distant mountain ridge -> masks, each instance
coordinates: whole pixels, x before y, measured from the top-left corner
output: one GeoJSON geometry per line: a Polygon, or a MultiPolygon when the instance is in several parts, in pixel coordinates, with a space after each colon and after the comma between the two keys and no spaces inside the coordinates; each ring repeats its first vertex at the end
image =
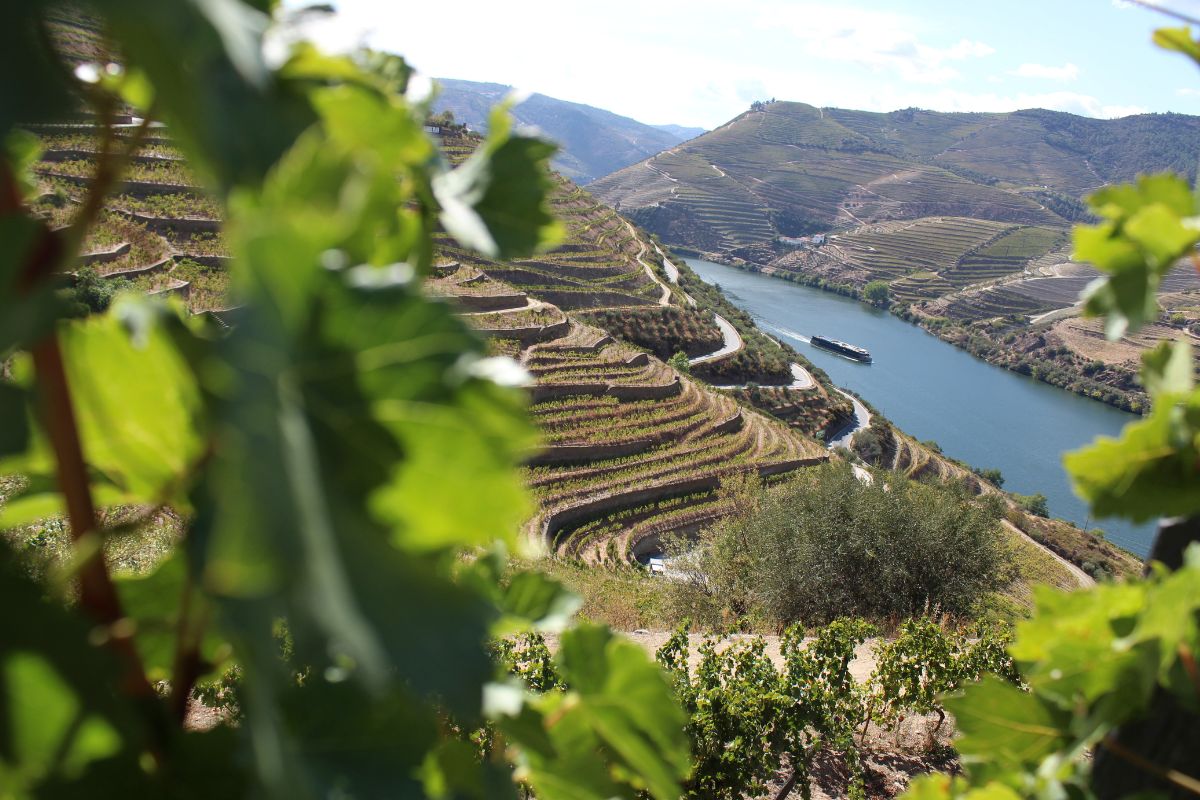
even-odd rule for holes
{"type": "Polygon", "coordinates": [[[1112,120],[1100,120],[1040,109],[1003,113],[941,113],[913,109],[881,113],[815,107],[801,103],[760,103],[722,127],[595,182],[589,189],[671,243],[717,252],[732,252],[772,244],[776,238],[891,221],[943,215],[1033,225],[1065,225],[1084,214],[1078,198],[1104,184],[1129,180],[1138,174],[1169,169],[1194,175],[1200,156],[1200,117],[1172,114],[1141,115],[1112,120]]]}
{"type": "MultiPolygon", "coordinates": [[[[672,125],[653,126],[591,106],[558,99],[534,93],[512,111],[518,123],[537,127],[563,148],[554,161],[554,167],[577,183],[585,184],[704,133],[704,129],[672,125]]],[[[434,112],[451,111],[457,120],[477,130],[486,130],[489,109],[512,91],[511,86],[452,79],[437,79],[441,92],[434,104],[434,112]]]]}

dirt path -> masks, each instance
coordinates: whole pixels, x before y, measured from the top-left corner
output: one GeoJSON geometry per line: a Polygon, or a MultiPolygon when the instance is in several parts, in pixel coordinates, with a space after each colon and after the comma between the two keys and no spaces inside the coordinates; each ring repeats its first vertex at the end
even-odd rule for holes
{"type": "Polygon", "coordinates": [[[852,402],[854,410],[854,421],[845,429],[839,433],[838,437],[830,441],[828,447],[832,449],[839,447],[849,448],[853,435],[859,430],[869,426],[872,418],[871,411],[857,398],[839,388],[835,389],[852,402]]]}
{"type": "Polygon", "coordinates": [[[722,317],[714,313],[714,320],[717,326],[721,331],[724,342],[723,346],[716,351],[689,359],[689,365],[695,365],[710,362],[724,358],[737,352],[744,347],[744,342],[740,334],[734,326],[722,317]]]}
{"type": "Polygon", "coordinates": [[[816,383],[811,374],[803,367],[797,363],[792,363],[790,366],[791,372],[795,380],[788,388],[797,389],[810,389],[815,387],[816,383]]]}
{"type": "Polygon", "coordinates": [[[1081,588],[1090,588],[1096,585],[1096,581],[1079,567],[1059,555],[1049,548],[1039,543],[1010,522],[1005,518],[1001,523],[1008,529],[1051,556],[1073,575],[1081,588]]]}
{"type": "MultiPolygon", "coordinates": [[[[850,672],[858,682],[866,682],[875,668],[876,662],[874,651],[881,640],[874,638],[866,641],[855,650],[855,657],[850,666],[850,672]]],[[[640,629],[630,632],[624,632],[623,635],[640,646],[651,658],[665,644],[673,633],[669,631],[652,631],[640,629]]],[[[766,644],[765,653],[777,668],[782,668],[783,660],[780,649],[783,637],[775,635],[761,635],[766,644]]],[[[706,637],[701,634],[689,634],[689,665],[694,669],[700,662],[699,648],[706,637]]],[[[746,634],[733,634],[721,637],[715,637],[718,653],[738,642],[748,641],[756,637],[746,634]]],[[[544,636],[551,651],[557,651],[559,642],[557,635],[548,634],[544,636]]],[[[812,638],[807,638],[804,642],[811,642],[812,638]]]]}
{"type": "Polygon", "coordinates": [[[637,261],[641,264],[649,278],[662,289],[662,294],[658,301],[659,306],[667,306],[671,305],[671,288],[658,278],[651,265],[643,259],[647,249],[645,242],[638,235],[636,230],[631,223],[626,220],[625,223],[631,234],[639,242],[640,250],[636,257],[637,261]]]}

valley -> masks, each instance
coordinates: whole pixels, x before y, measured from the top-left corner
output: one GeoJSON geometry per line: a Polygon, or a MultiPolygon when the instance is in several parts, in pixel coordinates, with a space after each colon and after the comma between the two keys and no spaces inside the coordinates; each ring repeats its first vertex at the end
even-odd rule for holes
{"type": "MultiPolygon", "coordinates": [[[[259,0],[87,4],[20,1],[0,13],[5,104],[0,104],[0,602],[0,797],[425,798],[432,800],[939,800],[1186,797],[1199,791],[1196,657],[1200,652],[1200,364],[1189,344],[1200,337],[1200,193],[1188,178],[1200,157],[1200,117],[1136,112],[1168,74],[1117,45],[1111,27],[1145,13],[1138,2],[1091,8],[1085,36],[1059,37],[1050,63],[1013,6],[932,11],[758,7],[517,7],[464,3],[447,37],[443,10],[345,0],[305,7],[259,0]],[[939,108],[1012,108],[1016,92],[1099,118],[1036,109],[998,113],[869,112],[759,99],[798,73],[775,56],[820,69],[821,82],[787,81],[821,98],[874,107],[938,96],[939,108]],[[657,125],[541,94],[492,113],[508,85],[425,78],[432,73],[528,81],[648,119],[717,124],[713,130],[657,125]],[[1108,68],[1138,77],[1137,99],[1104,88],[1108,68]],[[854,92],[853,73],[878,96],[854,92]]],[[[1200,63],[1200,39],[1180,27],[1155,31],[1154,42],[1200,63]]],[[[1037,22],[1050,35],[1056,6],[1042,4],[1037,22]]],[[[1145,107],[1189,107],[1183,91],[1145,107]]]]}
{"type": "Polygon", "coordinates": [[[1061,465],[1061,453],[1081,447],[1097,435],[1116,435],[1131,418],[1129,414],[1072,396],[1034,380],[984,364],[911,324],[847,298],[800,285],[782,285],[771,277],[696,259],[686,262],[702,278],[717,285],[736,304],[750,312],[762,329],[798,348],[838,384],[857,393],[912,438],[935,443],[945,454],[980,468],[999,468],[1005,479],[1005,489],[1023,494],[1044,493],[1053,514],[1085,528],[1103,528],[1112,542],[1143,556],[1147,551],[1153,529],[1090,519],[1086,507],[1071,491],[1061,465]],[[866,366],[805,344],[813,333],[839,338],[869,349],[875,360],[866,366]]]}
{"type": "Polygon", "coordinates": [[[714,131],[595,182],[595,193],[672,244],[715,261],[860,298],[869,285],[887,287],[880,305],[989,362],[1129,411],[1143,410],[1147,400],[1136,380],[1138,355],[1158,342],[1194,336],[1200,328],[1200,274],[1190,265],[1181,265],[1163,282],[1161,323],[1115,349],[1090,345],[1078,302],[1081,291],[1100,273],[1071,259],[1070,225],[1087,217],[1082,196],[1110,183],[1195,162],[1197,118],[1166,114],[1101,121],[1041,110],[996,114],[948,114],[911,109],[882,115],[780,102],[760,104],[714,131]]]}
{"type": "MultiPolygon", "coordinates": [[[[673,262],[654,239],[565,178],[555,177],[550,207],[566,228],[566,241],[548,253],[504,263],[490,261],[437,234],[435,271],[426,284],[430,294],[453,304],[472,327],[489,338],[494,353],[516,359],[532,378],[531,416],[543,435],[543,447],[529,457],[524,476],[539,509],[526,525],[526,536],[556,558],[593,567],[615,568],[644,561],[674,535],[693,535],[735,510],[720,489],[741,474],[773,481],[831,458],[824,441],[846,442],[869,417],[855,412],[858,401],[838,389],[824,368],[841,369],[779,327],[740,307],[703,279],[712,277],[682,261],[673,262]],[[665,364],[680,352],[686,356],[677,368],[665,364]]],[[[83,261],[96,275],[87,279],[104,298],[126,289],[178,297],[193,315],[207,315],[218,327],[237,327],[238,303],[230,293],[219,215],[196,186],[165,130],[151,135],[137,157],[147,168],[126,182],[94,236],[94,253],[83,261]]],[[[50,220],[67,220],[79,201],[95,150],[86,128],[42,128],[45,150],[38,172],[43,192],[36,207],[50,220]]],[[[979,478],[897,431],[905,456],[895,455],[892,467],[917,477],[966,482],[976,492],[991,491],[979,478]]],[[[1076,563],[1122,572],[1129,566],[1114,553],[1092,552],[1089,535],[1062,525],[1055,531],[1076,563]]],[[[444,133],[441,150],[454,164],[467,160],[477,143],[472,135],[444,133]]],[[[1056,575],[1052,554],[1033,548],[1024,555],[1029,577],[1056,575]]],[[[1017,509],[1013,517],[1028,531],[1040,524],[1017,509]]],[[[885,390],[876,384],[864,393],[868,399],[885,390]]],[[[1055,512],[1068,513],[1056,497],[1055,512]]]]}

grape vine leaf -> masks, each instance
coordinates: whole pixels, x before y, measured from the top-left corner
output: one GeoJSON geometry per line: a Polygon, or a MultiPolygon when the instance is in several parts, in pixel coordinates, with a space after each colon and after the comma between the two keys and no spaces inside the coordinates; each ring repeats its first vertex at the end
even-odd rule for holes
{"type": "MultiPolygon", "coordinates": [[[[130,296],[119,298],[107,314],[67,322],[60,327],[59,339],[85,458],[92,472],[95,496],[101,505],[172,505],[186,511],[186,479],[205,448],[200,430],[203,404],[191,366],[182,355],[167,327],[180,322],[160,301],[130,296]],[[131,392],[129,386],[144,390],[131,392]]],[[[50,513],[62,513],[61,496],[51,479],[55,473],[55,460],[46,433],[36,427],[24,455],[3,464],[3,471],[19,472],[31,478],[30,491],[11,502],[0,515],[0,523],[10,527],[50,513]]],[[[31,368],[27,358],[17,359],[13,374],[22,385],[32,384],[31,368]]]]}
{"type": "Polygon", "coordinates": [[[1145,352],[1142,357],[1143,365],[1140,375],[1142,384],[1151,396],[1166,394],[1186,394],[1194,388],[1195,384],[1192,347],[1188,341],[1180,340],[1173,342],[1161,342],[1152,350],[1145,352]]]}
{"type": "Polygon", "coordinates": [[[301,686],[286,692],[282,707],[296,751],[290,754],[302,768],[312,797],[344,796],[357,797],[424,798],[423,784],[418,773],[426,752],[433,746],[437,733],[436,721],[432,712],[398,689],[382,695],[365,692],[362,686],[352,681],[330,679],[318,674],[301,686]]]}
{"type": "Polygon", "coordinates": [[[5,244],[0,250],[0,354],[6,354],[18,346],[27,346],[51,330],[60,305],[50,286],[27,287],[24,273],[37,247],[43,243],[44,227],[37,220],[17,215],[0,216],[0,241],[5,244]]]}
{"type": "Polygon", "coordinates": [[[673,800],[680,796],[680,782],[689,775],[691,763],[685,719],[663,674],[636,644],[615,636],[606,628],[584,624],[563,634],[557,659],[560,674],[569,687],[568,692],[544,694],[527,704],[520,714],[501,718],[497,724],[515,741],[525,746],[518,774],[525,774],[539,796],[551,800],[558,798],[589,798],[628,797],[630,788],[643,789],[658,800],[673,800]],[[590,756],[602,752],[610,763],[606,770],[590,756]]]}
{"type": "Polygon", "coordinates": [[[1200,511],[1200,495],[1195,488],[1200,477],[1200,391],[1186,394],[1175,393],[1159,395],[1149,416],[1126,426],[1120,438],[1100,437],[1086,448],[1066,454],[1064,462],[1077,494],[1090,503],[1097,517],[1118,515],[1140,522],[1164,515],[1186,516],[1200,511]]]}
{"type": "Polygon", "coordinates": [[[32,200],[41,191],[33,168],[39,163],[42,153],[41,143],[35,135],[20,129],[14,129],[4,138],[0,138],[0,158],[7,157],[9,168],[19,190],[26,200],[32,200]]]}
{"type": "Polygon", "coordinates": [[[0,566],[0,602],[10,612],[0,615],[0,789],[21,792],[52,776],[67,777],[81,773],[93,761],[109,758],[138,740],[129,711],[110,689],[118,680],[118,666],[109,651],[89,643],[90,626],[71,612],[44,599],[41,588],[24,576],[16,574],[11,553],[4,552],[6,563],[0,566]]]}
{"type": "Polygon", "coordinates": [[[174,551],[150,570],[133,573],[118,573],[113,576],[126,619],[136,625],[134,641],[140,655],[148,677],[152,682],[171,678],[179,636],[200,637],[196,645],[207,672],[218,667],[222,658],[228,656],[228,645],[210,625],[198,633],[195,627],[198,620],[206,619],[208,614],[187,574],[187,566],[181,553],[174,551]],[[181,615],[185,613],[184,603],[188,603],[188,616],[182,621],[190,623],[188,628],[181,628],[181,615]]]}
{"type": "Polygon", "coordinates": [[[256,186],[301,133],[317,120],[300,86],[280,79],[265,61],[264,39],[270,20],[265,13],[239,0],[188,0],[166,4],[151,0],[115,0],[100,7],[131,66],[150,76],[159,109],[194,168],[223,194],[235,186],[256,186]]]}
{"type": "Polygon", "coordinates": [[[1092,209],[1105,220],[1094,226],[1077,226],[1074,231],[1075,258],[1092,264],[1108,275],[1093,282],[1084,293],[1085,310],[1090,316],[1106,315],[1106,333],[1110,339],[1120,338],[1129,328],[1136,329],[1157,314],[1156,291],[1164,275],[1200,241],[1200,228],[1196,221],[1196,201],[1191,189],[1181,177],[1165,173],[1139,177],[1136,184],[1105,187],[1088,198],[1092,209]]]}
{"type": "Polygon", "coordinates": [[[1190,27],[1185,26],[1176,28],[1161,28],[1156,30],[1153,35],[1153,40],[1155,44],[1164,49],[1180,52],[1186,55],[1194,61],[1200,64],[1200,45],[1192,37],[1190,27]]]}
{"type": "Polygon", "coordinates": [[[4,24],[0,26],[0,75],[4,76],[4,101],[0,106],[0,141],[4,141],[14,126],[21,123],[58,121],[72,114],[76,109],[77,99],[73,94],[69,75],[48,47],[42,15],[48,5],[40,0],[13,0],[4,6],[4,24]]]}
{"type": "Polygon", "coordinates": [[[28,396],[26,391],[20,387],[7,383],[0,382],[0,419],[4,419],[4,425],[0,427],[0,464],[5,456],[24,453],[28,445],[30,437],[30,427],[28,421],[27,408],[28,396]]]}
{"type": "Polygon", "coordinates": [[[1065,734],[1070,718],[1070,714],[1051,706],[1035,695],[1023,691],[993,676],[985,676],[979,683],[969,686],[963,695],[947,698],[945,706],[954,716],[962,735],[956,742],[956,747],[967,762],[985,758],[990,761],[1013,765],[1035,764],[1042,758],[1056,751],[1068,741],[1065,734]]]}
{"type": "Polygon", "coordinates": [[[488,139],[463,165],[434,179],[433,191],[442,208],[440,219],[445,228],[460,243],[496,260],[506,260],[539,248],[549,248],[562,239],[564,228],[545,206],[544,199],[551,186],[546,163],[556,150],[554,145],[537,138],[513,134],[507,105],[502,104],[491,113],[488,139]]]}
{"type": "Polygon", "coordinates": [[[935,773],[928,775],[921,775],[914,779],[903,796],[908,800],[1021,800],[1023,796],[1010,787],[1000,783],[992,782],[980,787],[970,788],[962,778],[935,773]]]}
{"type": "Polygon", "coordinates": [[[489,551],[480,555],[458,572],[458,583],[472,587],[495,604],[502,616],[494,625],[492,633],[497,638],[528,631],[547,632],[559,632],[565,627],[582,602],[580,598],[556,580],[539,571],[521,570],[505,579],[506,551],[501,545],[496,545],[489,551]]]}

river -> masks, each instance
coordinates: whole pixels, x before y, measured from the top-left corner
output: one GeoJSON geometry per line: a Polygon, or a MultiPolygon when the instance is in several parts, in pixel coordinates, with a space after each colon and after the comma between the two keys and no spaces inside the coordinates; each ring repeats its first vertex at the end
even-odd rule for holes
{"type": "Polygon", "coordinates": [[[1110,540],[1143,557],[1153,538],[1153,525],[1135,526],[1120,520],[1091,520],[1086,505],[1073,494],[1060,460],[1063,452],[1078,448],[1099,435],[1116,436],[1134,415],[983,362],[917,327],[886,313],[840,295],[698,259],[685,260],[703,280],[719,285],[731,302],[750,313],[764,331],[785,341],[827,372],[837,385],[856,391],[907,433],[921,440],[936,440],[945,454],[981,468],[1000,468],[1005,480],[1004,489],[1023,494],[1044,493],[1052,514],[1087,528],[1102,528],[1110,540]],[[868,348],[875,363],[861,364],[809,345],[808,337],[816,333],[868,348]]]}

